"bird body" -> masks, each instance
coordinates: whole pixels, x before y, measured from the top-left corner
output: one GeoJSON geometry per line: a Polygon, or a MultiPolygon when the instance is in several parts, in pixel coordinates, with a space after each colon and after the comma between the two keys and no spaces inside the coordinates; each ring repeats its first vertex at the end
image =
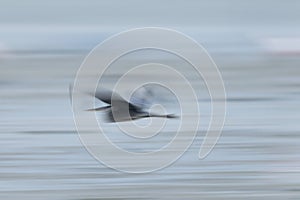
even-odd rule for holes
{"type": "Polygon", "coordinates": [[[102,89],[98,91],[94,94],[95,98],[109,105],[107,106],[100,107],[96,108],[86,110],[88,111],[105,111],[106,113],[106,121],[111,123],[116,122],[121,122],[135,120],[139,119],[152,117],[163,118],[179,118],[175,115],[171,114],[161,114],[151,113],[147,111],[145,111],[145,106],[135,104],[126,100],[117,93],[114,92],[106,89],[102,89]]]}

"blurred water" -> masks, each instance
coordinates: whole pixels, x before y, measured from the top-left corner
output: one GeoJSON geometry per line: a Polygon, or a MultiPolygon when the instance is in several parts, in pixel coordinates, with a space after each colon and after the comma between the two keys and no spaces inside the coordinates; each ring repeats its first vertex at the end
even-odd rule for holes
{"type": "Polygon", "coordinates": [[[300,82],[299,57],[290,57],[267,55],[252,55],[233,60],[234,55],[217,55],[213,56],[223,76],[227,91],[228,99],[227,118],[223,133],[217,145],[210,155],[203,160],[198,160],[198,153],[202,140],[203,134],[199,133],[191,148],[174,164],[157,172],[139,175],[122,173],[107,168],[92,158],[81,144],[75,129],[68,97],[68,87],[83,59],[85,54],[43,55],[31,55],[8,57],[1,60],[0,92],[0,199],[154,199],[158,198],[183,199],[300,199],[300,126],[299,122],[300,94],[299,90],[300,82]]]}
{"type": "MultiPolygon", "coordinates": [[[[233,0],[161,1],[116,0],[106,1],[93,0],[89,1],[58,0],[44,1],[29,0],[25,1],[2,0],[0,9],[0,199],[161,199],[300,199],[300,112],[300,89],[299,25],[299,1],[260,0],[244,1],[233,0]],[[68,90],[69,83],[73,81],[76,72],[88,51],[109,36],[128,29],[145,26],[166,27],[182,31],[202,44],[211,53],[223,76],[228,96],[227,118],[222,136],[211,154],[203,160],[198,160],[198,154],[203,136],[202,126],[198,135],[190,149],[174,164],[157,172],[146,174],[127,174],[114,171],[97,162],[83,147],[75,130],[69,99],[68,90]]],[[[127,140],[118,133],[112,127],[108,127],[112,139],[118,142],[120,146],[134,150],[146,150],[165,143],[173,133],[170,129],[154,142],[138,144],[127,140]]],[[[207,93],[199,92],[202,122],[207,125],[209,118],[209,105],[207,93]]],[[[203,88],[200,80],[194,77],[192,71],[187,71],[189,78],[198,88],[203,88]]],[[[117,77],[117,73],[107,77],[112,83],[117,77]]],[[[171,63],[180,67],[183,63],[176,62],[171,63]]],[[[126,62],[129,66],[135,62],[126,62]]]]}

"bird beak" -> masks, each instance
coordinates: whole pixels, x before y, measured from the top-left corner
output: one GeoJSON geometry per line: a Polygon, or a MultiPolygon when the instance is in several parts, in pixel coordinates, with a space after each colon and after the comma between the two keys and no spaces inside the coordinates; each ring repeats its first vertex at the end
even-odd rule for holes
{"type": "Polygon", "coordinates": [[[87,111],[101,111],[109,109],[111,106],[104,106],[106,107],[102,107],[94,108],[86,110],[87,111]]]}

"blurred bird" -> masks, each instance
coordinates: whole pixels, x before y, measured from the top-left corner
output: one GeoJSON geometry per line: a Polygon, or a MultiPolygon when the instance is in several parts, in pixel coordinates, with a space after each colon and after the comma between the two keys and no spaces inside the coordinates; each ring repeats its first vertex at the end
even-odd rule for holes
{"type": "Polygon", "coordinates": [[[178,118],[178,116],[171,114],[161,114],[151,113],[147,111],[148,107],[149,100],[147,100],[147,96],[154,94],[150,91],[144,90],[144,96],[141,92],[129,101],[126,100],[117,93],[106,89],[103,89],[96,91],[94,97],[99,100],[109,105],[106,106],[89,109],[86,111],[105,111],[106,117],[106,121],[110,123],[128,121],[151,117],[166,118],[178,118]]]}

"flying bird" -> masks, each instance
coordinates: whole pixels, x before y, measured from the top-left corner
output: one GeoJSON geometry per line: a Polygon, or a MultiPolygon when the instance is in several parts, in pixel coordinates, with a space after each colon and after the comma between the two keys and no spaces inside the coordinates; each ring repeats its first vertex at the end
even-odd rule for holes
{"type": "MultiPolygon", "coordinates": [[[[104,111],[106,118],[106,122],[112,123],[130,121],[140,119],[153,117],[162,118],[178,118],[178,116],[171,114],[160,114],[149,112],[147,109],[147,104],[145,103],[147,100],[145,94],[144,96],[138,95],[130,101],[125,100],[122,96],[115,92],[102,88],[101,90],[97,90],[93,96],[97,99],[109,105],[90,109],[86,111],[104,111]]],[[[150,91],[151,95],[154,95],[151,93],[150,91]]]]}

